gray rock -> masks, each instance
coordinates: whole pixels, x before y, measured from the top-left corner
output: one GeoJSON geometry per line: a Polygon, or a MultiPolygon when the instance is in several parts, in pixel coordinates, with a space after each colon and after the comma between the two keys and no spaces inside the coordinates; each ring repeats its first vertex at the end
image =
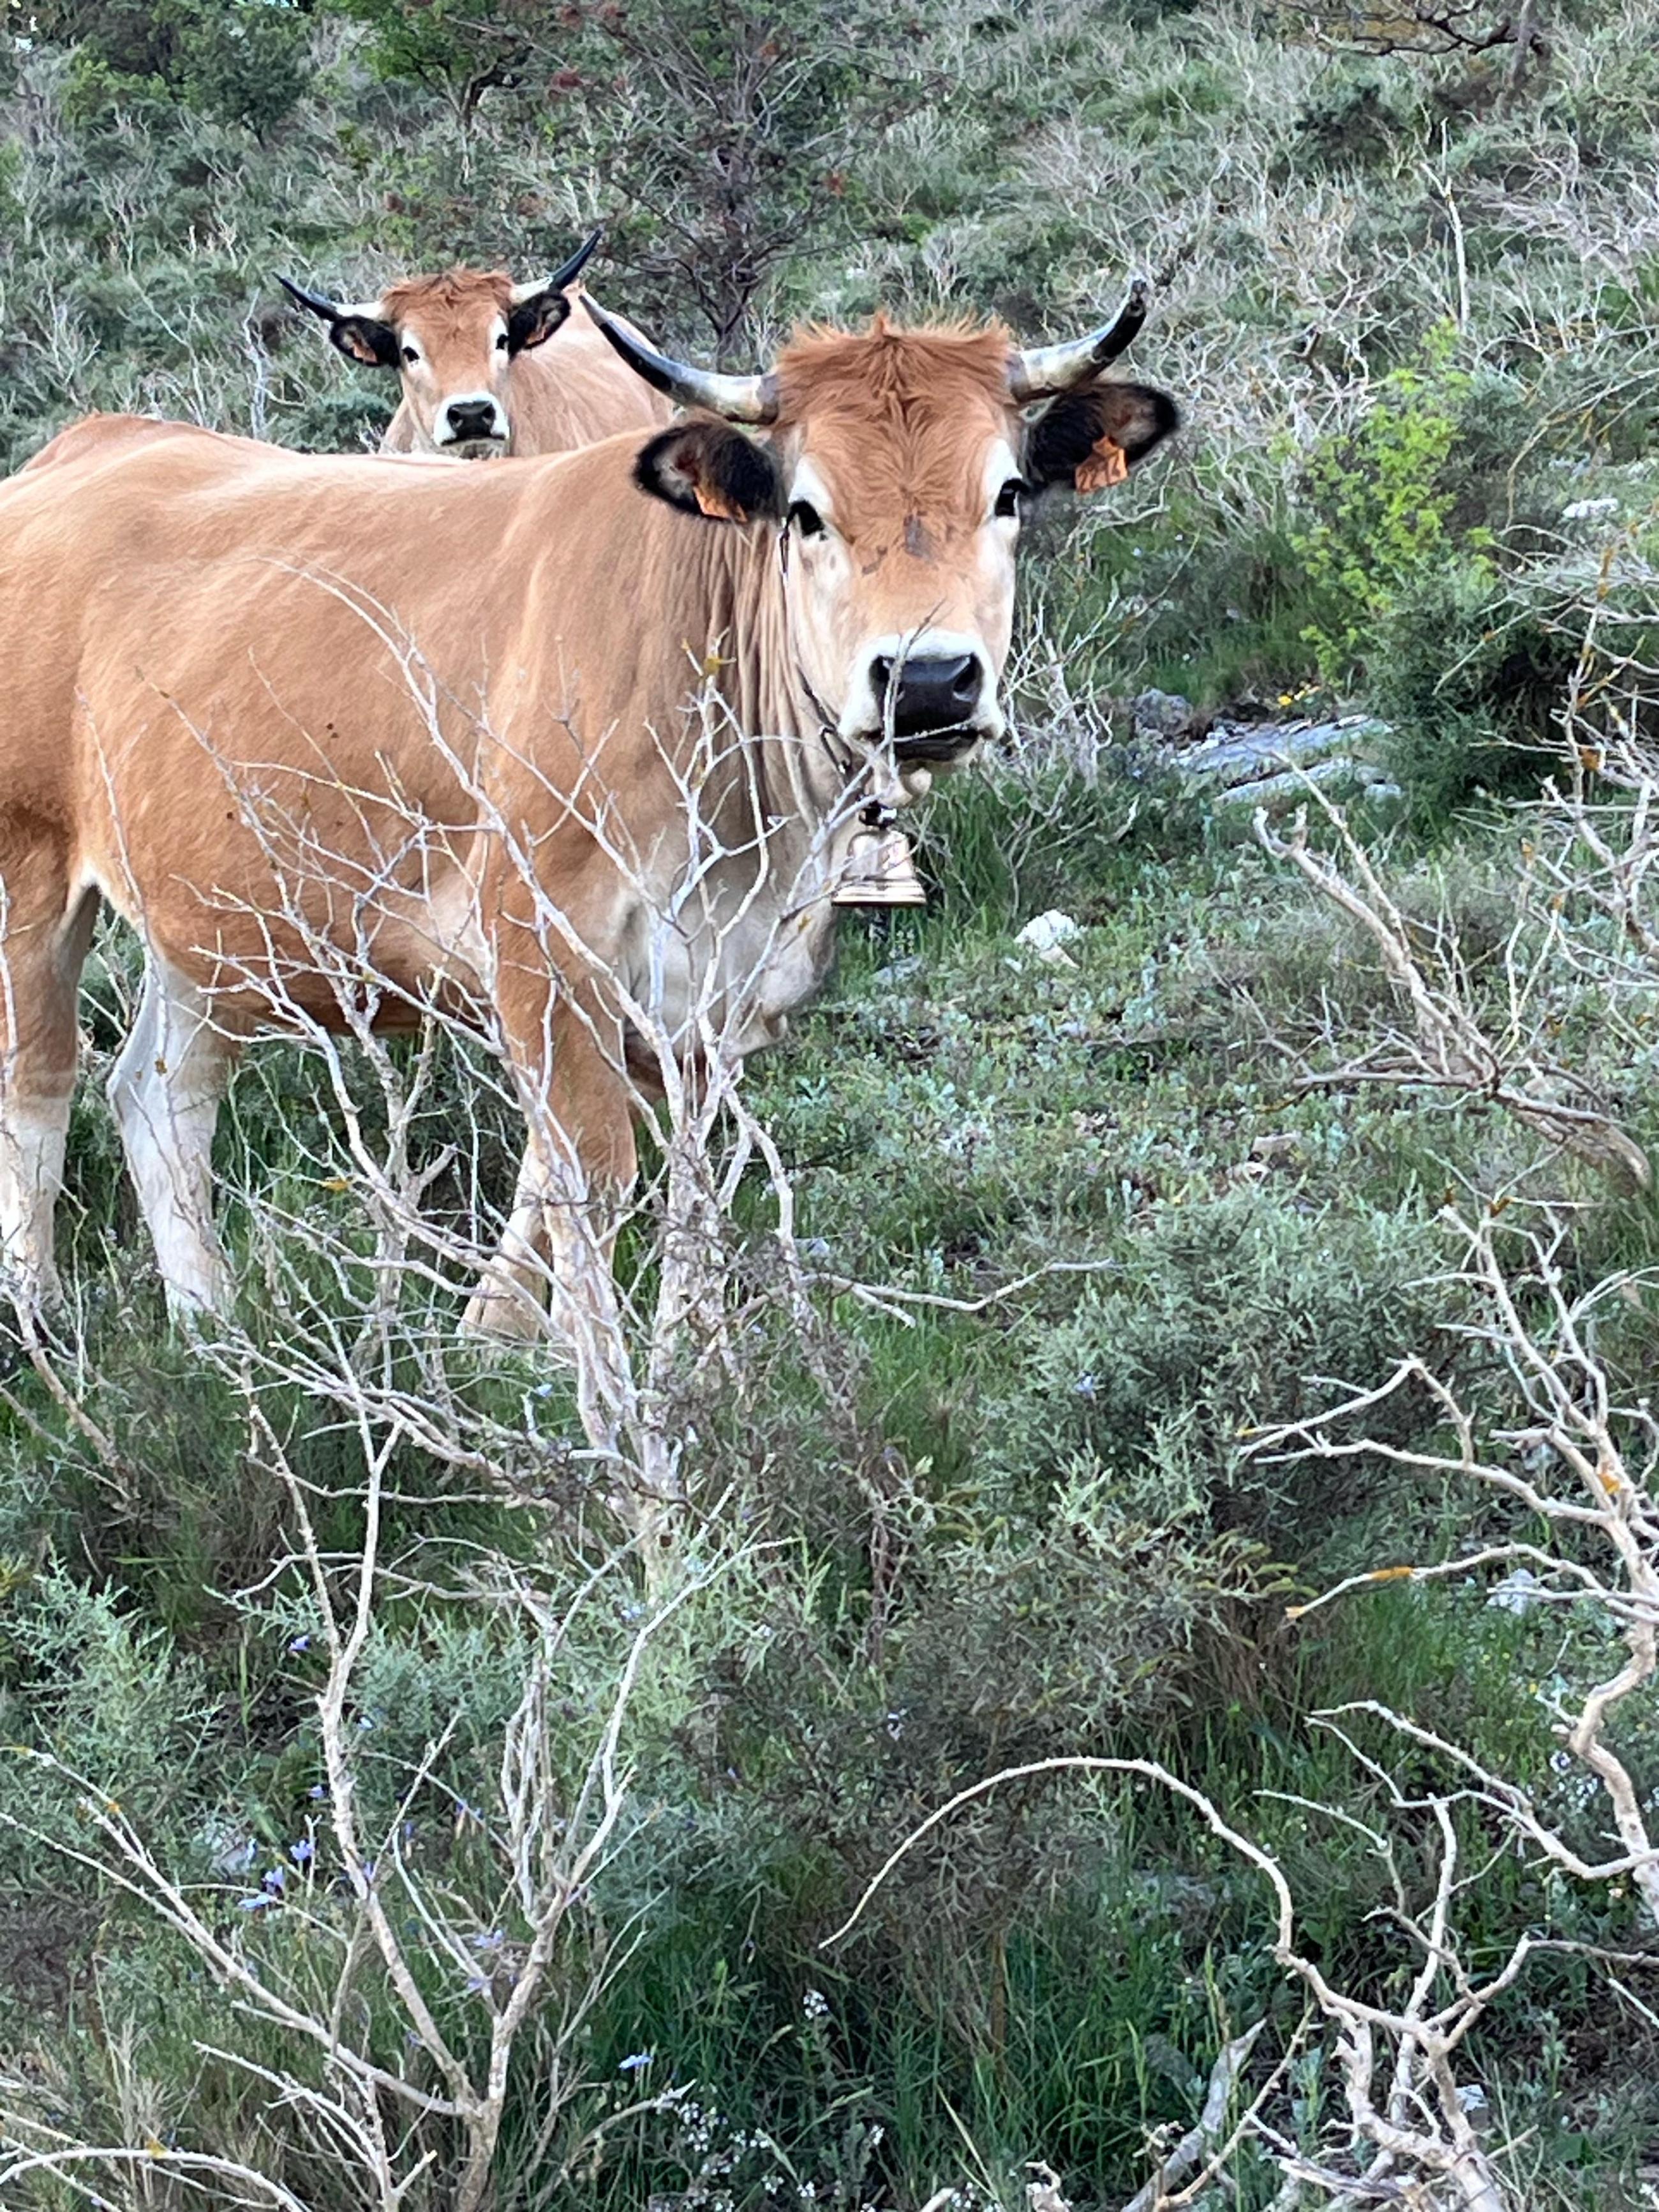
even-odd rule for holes
{"type": "Polygon", "coordinates": [[[1217,804],[1230,807],[1257,805],[1281,798],[1293,799],[1306,792],[1307,784],[1357,781],[1358,773],[1354,761],[1343,756],[1333,756],[1304,763],[1297,769],[1217,789],[1212,795],[1217,804]]]}
{"type": "Polygon", "coordinates": [[[1170,764],[1184,775],[1227,784],[1305,764],[1340,751],[1353,755],[1369,742],[1388,734],[1387,726],[1370,717],[1355,715],[1321,723],[1219,724],[1205,740],[1170,756],[1170,764]]]}
{"type": "Polygon", "coordinates": [[[921,955],[907,955],[886,964],[876,971],[872,979],[877,984],[890,987],[911,981],[922,974],[925,963],[921,955]]]}
{"type": "Polygon", "coordinates": [[[1164,764],[1210,794],[1218,805],[1255,805],[1304,791],[1305,779],[1321,782],[1346,779],[1363,783],[1376,798],[1399,795],[1382,769],[1364,757],[1364,748],[1389,734],[1388,726],[1370,716],[1352,715],[1319,723],[1219,724],[1202,742],[1177,748],[1167,744],[1160,750],[1164,764]]]}
{"type": "Polygon", "coordinates": [[[1149,688],[1136,696],[1130,704],[1134,731],[1138,736],[1167,740],[1193,735],[1201,718],[1190,702],[1181,696],[1149,688]]]}

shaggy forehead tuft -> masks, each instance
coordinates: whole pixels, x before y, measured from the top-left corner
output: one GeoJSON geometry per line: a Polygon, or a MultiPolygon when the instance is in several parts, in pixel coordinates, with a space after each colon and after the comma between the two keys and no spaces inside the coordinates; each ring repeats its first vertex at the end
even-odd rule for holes
{"type": "Polygon", "coordinates": [[[513,303],[513,281],[506,271],[457,267],[436,275],[408,279],[387,288],[380,302],[385,318],[397,326],[422,316],[439,315],[467,320],[481,311],[508,314],[513,303]]]}
{"type": "Polygon", "coordinates": [[[811,453],[832,468],[840,482],[836,520],[844,531],[886,536],[917,516],[929,517],[949,531],[976,526],[983,501],[981,475],[987,441],[1009,424],[1008,370],[1013,343],[1000,323],[902,329],[878,316],[866,333],[816,328],[799,332],[778,359],[781,424],[811,422],[811,453]]]}
{"type": "Polygon", "coordinates": [[[857,333],[815,325],[798,332],[775,364],[781,388],[781,421],[787,422],[823,411],[873,416],[916,414],[944,419],[974,401],[1001,410],[1008,406],[1006,380],[1013,340],[1001,323],[948,325],[908,330],[878,314],[867,332],[857,333]]]}

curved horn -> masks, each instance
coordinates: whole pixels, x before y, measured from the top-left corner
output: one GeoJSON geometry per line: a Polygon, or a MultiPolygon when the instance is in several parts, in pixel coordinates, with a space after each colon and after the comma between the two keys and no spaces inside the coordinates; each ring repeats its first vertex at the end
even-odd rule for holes
{"type": "Polygon", "coordinates": [[[569,258],[550,276],[514,286],[512,293],[513,305],[519,306],[544,293],[560,293],[574,283],[603,239],[603,227],[597,228],[569,258]]]}
{"type": "Polygon", "coordinates": [[[1025,349],[1017,356],[1009,370],[1010,397],[1021,404],[1055,396],[1081,385],[1125,351],[1143,325],[1149,307],[1150,286],[1144,276],[1133,279],[1124,305],[1113,322],[1080,339],[1049,347],[1025,349]]]}
{"type": "Polygon", "coordinates": [[[628,325],[605,311],[590,295],[585,300],[587,310],[611,345],[638,375],[679,404],[706,409],[734,422],[762,425],[775,420],[780,402],[775,374],[738,376],[700,370],[659,353],[628,325]]]}
{"type": "Polygon", "coordinates": [[[331,321],[353,317],[373,320],[383,319],[381,305],[378,301],[356,303],[337,303],[279,274],[276,280],[295,301],[313,313],[331,321]]]}

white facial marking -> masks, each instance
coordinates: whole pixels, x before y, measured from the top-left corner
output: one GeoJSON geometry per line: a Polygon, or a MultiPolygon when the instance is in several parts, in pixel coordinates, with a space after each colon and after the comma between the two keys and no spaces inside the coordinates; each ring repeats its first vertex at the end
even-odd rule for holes
{"type": "Polygon", "coordinates": [[[1012,447],[1006,440],[1000,439],[993,442],[987,457],[983,477],[986,508],[988,516],[993,507],[997,495],[1006,480],[1019,477],[1019,468],[1012,447]]]}
{"type": "Polygon", "coordinates": [[[983,483],[987,523],[1006,532],[1018,529],[1018,514],[1000,517],[995,509],[1006,486],[1021,482],[1019,466],[1012,448],[1005,439],[994,441],[987,458],[983,483]]]}
{"type": "Polygon", "coordinates": [[[833,502],[827,486],[810,459],[803,458],[798,464],[789,492],[789,503],[792,507],[798,503],[810,505],[827,525],[833,526],[833,502]]]}

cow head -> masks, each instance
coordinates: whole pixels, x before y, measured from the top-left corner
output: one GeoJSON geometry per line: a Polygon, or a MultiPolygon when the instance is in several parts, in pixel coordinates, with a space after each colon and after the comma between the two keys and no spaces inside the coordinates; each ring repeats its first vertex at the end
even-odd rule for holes
{"type": "Polygon", "coordinates": [[[394,284],[374,303],[338,304],[280,276],[278,280],[296,301],[327,321],[331,343],[354,362],[398,370],[419,448],[470,459],[505,453],[513,450],[511,372],[517,356],[551,338],[570,313],[567,290],[599,243],[597,230],[562,267],[544,278],[517,285],[504,273],[462,269],[394,284]]]}
{"type": "Polygon", "coordinates": [[[1177,409],[1161,392],[1101,376],[1145,320],[1145,289],[1138,285],[1115,323],[1072,344],[1022,352],[1000,325],[905,331],[880,318],[863,334],[816,329],[797,337],[765,375],[732,378],[700,372],[659,355],[590,301],[590,313],[616,349],[646,380],[696,413],[655,437],[640,453],[635,476],[644,490],[714,523],[772,522],[778,531],[791,645],[801,684],[826,726],[851,745],[891,739],[901,764],[931,766],[959,760],[1005,729],[998,691],[1012,629],[1016,547],[1023,510],[1051,487],[1094,494],[1120,481],[1177,427],[1177,409]]]}

